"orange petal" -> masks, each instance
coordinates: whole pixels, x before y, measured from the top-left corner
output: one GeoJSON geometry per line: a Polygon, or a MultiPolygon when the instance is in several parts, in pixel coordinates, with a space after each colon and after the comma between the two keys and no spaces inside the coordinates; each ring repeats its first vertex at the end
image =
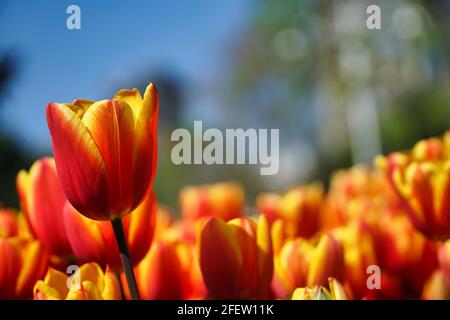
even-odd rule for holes
{"type": "Polygon", "coordinates": [[[16,239],[6,238],[0,238],[0,295],[0,299],[10,299],[17,298],[15,292],[16,280],[21,269],[22,263],[20,252],[20,247],[16,239]]]}
{"type": "Polygon", "coordinates": [[[114,272],[110,270],[109,266],[107,266],[104,278],[104,289],[102,293],[101,293],[104,300],[120,300],[121,298],[121,290],[119,281],[117,276],[114,272]]]}
{"type": "Polygon", "coordinates": [[[318,244],[312,255],[308,273],[307,285],[317,285],[327,286],[328,277],[334,277],[338,279],[342,279],[344,265],[342,248],[338,241],[330,234],[325,234],[320,237],[318,244]]]}
{"type": "Polygon", "coordinates": [[[144,94],[144,98],[142,106],[136,119],[136,143],[134,153],[134,168],[133,172],[134,190],[134,206],[136,206],[143,198],[154,179],[156,170],[158,148],[157,147],[157,130],[159,103],[158,95],[155,87],[152,83],[148,85],[144,94]]]}
{"type": "Polygon", "coordinates": [[[209,218],[204,224],[200,234],[199,247],[199,251],[200,265],[205,284],[211,297],[224,299],[229,298],[236,298],[238,277],[243,258],[240,250],[239,245],[230,228],[223,220],[215,218],[209,218]]]}
{"type": "Polygon", "coordinates": [[[78,212],[67,202],[64,211],[64,220],[66,233],[72,249],[79,262],[83,263],[91,261],[97,261],[103,265],[106,265],[106,249],[100,229],[98,225],[100,223],[105,223],[109,224],[109,222],[97,222],[85,217],[78,212]]]}
{"type": "Polygon", "coordinates": [[[58,175],[66,195],[70,202],[76,209],[92,219],[101,220],[109,219],[107,179],[105,164],[97,146],[91,136],[88,130],[77,115],[68,107],[62,104],[50,103],[47,107],[47,120],[52,140],[53,147],[58,175]]]}
{"type": "Polygon", "coordinates": [[[28,205],[27,216],[33,230],[36,236],[46,248],[51,253],[63,256],[71,253],[67,237],[64,229],[63,214],[63,209],[66,202],[66,198],[60,184],[53,159],[49,158],[43,158],[33,163],[28,177],[29,181],[29,188],[28,192],[25,196],[28,205]]]}
{"type": "Polygon", "coordinates": [[[186,296],[186,290],[189,279],[189,274],[184,272],[181,261],[177,253],[177,244],[158,242],[153,245],[148,254],[138,267],[139,287],[143,299],[184,299],[186,296]]]}
{"type": "Polygon", "coordinates": [[[33,241],[24,248],[22,250],[22,259],[24,262],[19,274],[16,285],[16,292],[19,297],[31,297],[32,295],[33,286],[37,280],[43,277],[47,268],[48,260],[48,256],[42,245],[37,241],[33,241]]]}
{"type": "Polygon", "coordinates": [[[128,213],[132,210],[134,186],[131,171],[133,167],[133,154],[135,139],[135,122],[133,112],[127,103],[121,100],[104,100],[95,103],[88,109],[84,115],[82,120],[84,124],[88,129],[104,160],[108,177],[109,207],[109,212],[112,217],[117,217],[128,213]]]}
{"type": "Polygon", "coordinates": [[[146,199],[129,215],[124,218],[124,225],[128,223],[128,228],[125,229],[128,244],[132,260],[134,265],[138,264],[143,259],[150,247],[153,237],[155,227],[157,206],[155,194],[153,190],[151,190],[146,197],[146,199]]]}

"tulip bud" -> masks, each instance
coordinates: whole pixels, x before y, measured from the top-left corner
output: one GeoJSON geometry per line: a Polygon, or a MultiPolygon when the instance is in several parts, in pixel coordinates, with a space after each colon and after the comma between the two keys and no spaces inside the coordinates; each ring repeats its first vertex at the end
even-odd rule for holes
{"type": "Polygon", "coordinates": [[[142,202],[151,186],[156,171],[157,149],[158,96],[154,84],[147,86],[143,99],[137,89],[119,91],[114,99],[99,101],[94,103],[86,100],[76,100],[71,104],[49,103],[47,107],[47,121],[51,136],[57,171],[64,191],[71,205],[85,216],[95,220],[112,220],[126,215],[136,208],[142,202]]]}

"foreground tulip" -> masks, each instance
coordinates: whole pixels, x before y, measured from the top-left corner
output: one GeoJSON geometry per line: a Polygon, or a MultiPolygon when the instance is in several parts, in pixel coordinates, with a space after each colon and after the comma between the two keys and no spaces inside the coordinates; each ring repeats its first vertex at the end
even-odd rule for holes
{"type": "Polygon", "coordinates": [[[348,296],[344,289],[342,285],[337,279],[331,277],[328,279],[329,285],[329,290],[321,286],[315,285],[317,286],[311,287],[297,288],[292,295],[292,300],[348,300],[348,296]]]}
{"type": "Polygon", "coordinates": [[[94,102],[79,99],[70,104],[49,103],[46,110],[47,121],[51,136],[57,171],[65,194],[72,206],[85,216],[94,220],[111,220],[121,255],[122,262],[129,283],[133,298],[138,299],[138,294],[121,219],[137,207],[145,198],[155,176],[157,156],[157,144],[158,96],[154,84],[147,86],[143,99],[137,89],[119,91],[113,99],[94,102]]]}
{"type": "Polygon", "coordinates": [[[57,171],[66,195],[72,206],[84,215],[95,220],[109,220],[126,215],[136,208],[144,198],[155,175],[157,154],[157,137],[158,97],[154,84],[149,84],[143,98],[137,90],[122,90],[117,93],[114,99],[95,102],[84,100],[76,100],[70,104],[50,103],[47,107],[47,120],[52,139],[57,171]]]}
{"type": "Polygon", "coordinates": [[[39,280],[34,287],[34,296],[35,300],[117,300],[121,299],[120,284],[116,275],[107,268],[105,273],[96,263],[88,263],[83,265],[69,278],[66,274],[51,268],[49,268],[44,280],[39,280]]]}
{"type": "Polygon", "coordinates": [[[226,221],[243,216],[245,201],[244,191],[241,185],[233,182],[225,182],[210,185],[190,186],[183,188],[180,192],[179,200],[182,216],[186,219],[196,219],[211,216],[220,218],[226,221]]]}
{"type": "Polygon", "coordinates": [[[379,168],[383,169],[386,173],[393,187],[403,200],[406,209],[412,222],[416,228],[428,237],[435,240],[444,240],[450,238],[450,131],[445,134],[443,138],[433,138],[418,142],[409,153],[402,153],[398,152],[390,154],[386,157],[378,157],[375,162],[379,168]]]}
{"type": "Polygon", "coordinates": [[[276,275],[284,286],[286,290],[286,295],[289,295],[295,288],[299,287],[320,285],[321,286],[326,286],[329,277],[333,277],[340,280],[343,278],[344,265],[343,250],[341,245],[332,234],[323,234],[318,238],[310,241],[300,238],[288,240],[275,258],[275,265],[276,275]]]}
{"type": "Polygon", "coordinates": [[[198,247],[201,271],[210,298],[223,299],[255,299],[267,297],[272,276],[273,268],[272,247],[269,226],[265,217],[261,215],[257,224],[248,218],[240,218],[232,220],[227,223],[217,218],[210,218],[205,221],[199,237],[198,247]]]}
{"type": "MultiPolygon", "coordinates": [[[[103,267],[109,265],[112,269],[117,270],[120,266],[120,259],[119,250],[114,237],[113,229],[110,223],[103,221],[96,221],[86,218],[78,212],[67,202],[64,211],[64,221],[66,233],[71,247],[76,258],[79,263],[86,263],[91,261],[95,261],[103,267]]],[[[148,251],[152,242],[155,225],[155,219],[158,208],[154,193],[152,190],[144,201],[129,215],[123,218],[123,222],[125,235],[131,256],[133,265],[137,265],[144,257],[148,251]]]]}
{"type": "Polygon", "coordinates": [[[22,230],[22,224],[20,216],[12,210],[0,209],[0,299],[26,299],[32,297],[32,289],[35,282],[43,276],[47,267],[48,256],[45,250],[39,241],[30,239],[28,232],[22,230]]]}
{"type": "Polygon", "coordinates": [[[71,254],[71,250],[64,227],[63,216],[63,209],[66,202],[66,198],[60,184],[53,159],[49,158],[42,158],[34,163],[29,172],[21,170],[17,176],[17,187],[22,209],[31,227],[33,233],[51,254],[67,257],[71,254]]]}

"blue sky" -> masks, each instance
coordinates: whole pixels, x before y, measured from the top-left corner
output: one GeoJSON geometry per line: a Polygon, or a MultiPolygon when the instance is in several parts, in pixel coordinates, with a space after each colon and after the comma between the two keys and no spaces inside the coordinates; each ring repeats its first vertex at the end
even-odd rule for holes
{"type": "MultiPolygon", "coordinates": [[[[67,102],[79,97],[95,100],[107,98],[111,91],[111,82],[115,79],[130,77],[144,68],[166,68],[193,82],[212,81],[219,79],[221,70],[227,67],[227,47],[249,19],[249,2],[237,0],[217,1],[143,1],[80,1],[41,0],[37,1],[7,0],[0,13],[0,49],[13,49],[19,53],[21,69],[9,95],[0,110],[1,130],[13,136],[21,146],[37,154],[50,151],[50,140],[45,119],[45,108],[48,101],[67,102]],[[81,30],[70,30],[66,28],[67,8],[71,3],[81,7],[81,30]]],[[[203,102],[190,101],[194,104],[203,102]]]]}

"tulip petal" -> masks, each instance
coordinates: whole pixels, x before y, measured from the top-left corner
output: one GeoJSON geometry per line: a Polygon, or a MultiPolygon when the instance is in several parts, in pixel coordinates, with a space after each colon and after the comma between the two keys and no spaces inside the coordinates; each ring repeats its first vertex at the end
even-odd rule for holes
{"type": "Polygon", "coordinates": [[[84,124],[88,129],[104,160],[108,178],[108,186],[110,210],[109,215],[118,217],[129,213],[132,208],[134,185],[130,171],[133,167],[133,154],[135,138],[135,122],[133,112],[126,102],[119,100],[104,100],[95,103],[88,109],[84,115],[82,120],[84,124]]]}
{"type": "Polygon", "coordinates": [[[70,253],[70,248],[64,228],[63,216],[62,214],[66,199],[56,172],[54,161],[50,158],[42,158],[34,163],[30,169],[29,180],[29,185],[30,189],[27,197],[29,197],[27,215],[29,221],[37,237],[47,249],[51,253],[63,256],[70,253]]]}
{"type": "Polygon", "coordinates": [[[107,266],[104,278],[104,289],[102,293],[101,292],[103,300],[120,300],[121,298],[121,291],[118,278],[116,274],[110,270],[109,266],[107,266]]]}
{"type": "Polygon", "coordinates": [[[89,263],[87,263],[81,266],[79,272],[80,272],[80,276],[82,283],[88,282],[92,284],[101,292],[104,290],[104,274],[102,270],[98,264],[93,262],[89,263]]]}
{"type": "Polygon", "coordinates": [[[134,265],[143,259],[150,247],[152,241],[155,228],[157,205],[155,194],[152,189],[141,204],[129,215],[124,218],[124,225],[128,223],[128,228],[125,228],[129,249],[132,255],[132,260],[134,265]]]}
{"type": "Polygon", "coordinates": [[[210,295],[215,298],[225,299],[234,297],[237,287],[238,276],[243,258],[240,250],[239,245],[230,228],[223,220],[215,218],[209,218],[204,224],[200,235],[199,248],[199,252],[200,264],[205,284],[208,289],[210,295]]]}
{"type": "Polygon", "coordinates": [[[47,120],[52,139],[53,149],[55,157],[58,174],[64,188],[66,196],[74,207],[85,215],[98,220],[104,220],[108,218],[108,200],[107,179],[104,161],[97,147],[88,130],[77,115],[68,107],[62,104],[50,103],[47,107],[47,120]]]}
{"type": "Polygon", "coordinates": [[[117,92],[115,96],[115,99],[121,100],[126,102],[131,108],[133,112],[135,119],[137,119],[142,108],[143,104],[143,100],[141,95],[139,91],[135,88],[131,89],[123,89],[117,92]]]}
{"type": "Polygon", "coordinates": [[[77,211],[67,202],[66,206],[63,213],[64,217],[65,230],[73,252],[79,261],[83,263],[91,261],[96,261],[102,264],[106,264],[106,258],[104,255],[106,248],[98,223],[110,223],[106,222],[97,222],[85,217],[77,211]]]}
{"type": "Polygon", "coordinates": [[[34,283],[44,275],[47,267],[48,257],[42,245],[37,241],[33,241],[24,248],[22,252],[22,261],[24,261],[16,282],[16,292],[18,297],[24,297],[31,296],[32,291],[34,283]]]}
{"type": "Polygon", "coordinates": [[[157,160],[157,127],[159,104],[158,94],[154,85],[150,84],[147,88],[144,94],[144,98],[142,107],[136,120],[136,143],[134,153],[134,178],[135,205],[142,200],[148,189],[149,184],[153,182],[155,176],[157,160]]]}

